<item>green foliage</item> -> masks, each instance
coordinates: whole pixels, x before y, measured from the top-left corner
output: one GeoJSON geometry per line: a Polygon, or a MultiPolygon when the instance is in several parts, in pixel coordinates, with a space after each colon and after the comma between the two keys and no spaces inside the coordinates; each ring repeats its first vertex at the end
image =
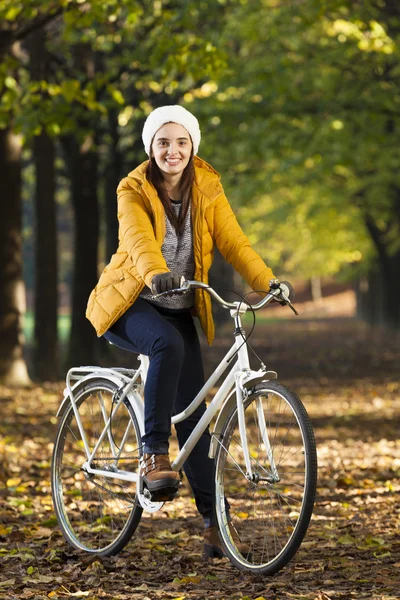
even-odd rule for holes
{"type": "MultiPolygon", "coordinates": [[[[207,29],[220,10],[219,5],[210,8],[206,4],[189,1],[179,5],[172,1],[150,3],[146,6],[133,0],[115,1],[92,0],[75,2],[67,1],[57,4],[59,10],[63,9],[61,16],[47,34],[49,79],[33,81],[27,70],[28,56],[17,55],[12,51],[6,55],[0,68],[0,126],[5,127],[12,118],[16,129],[28,137],[39,134],[44,126],[50,135],[56,136],[73,131],[84,137],[86,130],[92,130],[99,118],[110,110],[124,110],[133,91],[142,99],[135,108],[137,117],[151,110],[151,99],[155,94],[176,95],[180,89],[186,91],[196,82],[219,73],[225,64],[223,53],[218,51],[213,39],[215,32],[208,34],[207,29]]],[[[31,2],[17,13],[4,10],[3,15],[10,15],[7,31],[15,30],[15,35],[22,29],[33,25],[40,18],[54,11],[54,3],[31,2]],[[12,19],[18,20],[18,24],[12,23],[12,19]]]]}
{"type": "MultiPolygon", "coordinates": [[[[375,253],[365,225],[366,218],[372,220],[389,252],[396,252],[399,246],[398,176],[400,159],[398,134],[400,10],[392,3],[354,2],[335,0],[286,3],[273,0],[217,2],[139,2],[132,0],[81,0],[7,2],[0,6],[1,29],[18,36],[21,31],[60,11],[60,15],[48,29],[49,76],[38,81],[32,80],[27,67],[28,54],[9,49],[0,66],[0,128],[12,121],[27,139],[45,128],[54,138],[73,131],[82,141],[92,129],[106,128],[109,114],[117,114],[122,150],[132,147],[137,139],[140,123],[156,104],[183,101],[200,117],[203,131],[201,154],[220,169],[226,189],[252,242],[278,272],[301,276],[334,274],[353,264],[366,268],[375,253]]],[[[128,163],[131,155],[124,151],[128,163]]]]}
{"type": "MultiPolygon", "coordinates": [[[[219,4],[210,6],[204,2],[186,1],[180,4],[173,1],[149,2],[102,0],[54,2],[33,1],[20,3],[8,2],[0,6],[0,31],[9,34],[9,43],[0,63],[0,127],[6,127],[11,123],[15,131],[22,132],[28,148],[32,138],[44,129],[55,139],[71,132],[83,144],[87,135],[96,131],[100,149],[101,173],[106,161],[109,114],[117,115],[121,137],[121,147],[130,145],[138,124],[149,113],[155,104],[173,102],[194,86],[220,73],[225,64],[225,53],[217,48],[218,31],[209,26],[221,21],[224,11],[219,4]],[[40,30],[47,18],[45,63],[40,77],[34,78],[30,66],[30,53],[35,42],[26,34],[27,30],[40,30]],[[23,43],[13,44],[16,39],[23,43]]],[[[25,280],[29,289],[34,286],[32,204],[33,184],[29,169],[24,169],[24,208],[25,212],[24,247],[25,280]]],[[[60,280],[66,283],[70,278],[73,237],[70,230],[60,232],[60,280]]],[[[58,175],[57,203],[66,195],[65,183],[58,175]]],[[[59,218],[63,229],[66,214],[59,218]]],[[[99,180],[100,194],[104,187],[99,180]]]]}
{"type": "Polygon", "coordinates": [[[400,12],[396,7],[368,2],[361,5],[342,1],[312,2],[299,4],[259,0],[236,8],[229,16],[224,35],[230,58],[230,68],[217,83],[215,91],[206,104],[197,99],[193,108],[201,112],[208,131],[203,148],[225,176],[226,187],[246,229],[262,254],[281,270],[293,275],[334,274],[347,264],[372,259],[373,248],[365,226],[366,216],[372,218],[394,252],[399,239],[398,198],[400,156],[397,130],[400,99],[399,82],[399,50],[400,12]]]}
{"type": "Polygon", "coordinates": [[[2,0],[0,7],[0,21],[2,24],[2,29],[8,31],[16,31],[20,28],[26,26],[27,23],[31,23],[44,17],[57,13],[58,11],[77,3],[70,0],[57,0],[57,3],[52,0],[2,0]]]}

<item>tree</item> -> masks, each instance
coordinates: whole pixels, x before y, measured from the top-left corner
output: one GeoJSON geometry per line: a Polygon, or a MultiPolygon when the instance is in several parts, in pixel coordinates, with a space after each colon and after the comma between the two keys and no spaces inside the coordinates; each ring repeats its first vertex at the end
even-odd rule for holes
{"type": "Polygon", "coordinates": [[[0,196],[2,200],[0,204],[0,320],[0,375],[1,381],[8,385],[29,385],[29,379],[23,354],[22,320],[25,309],[25,296],[22,275],[22,240],[21,229],[22,225],[20,195],[21,191],[21,151],[22,145],[20,137],[13,134],[10,129],[1,129],[0,134],[0,196]]]}
{"type": "Polygon", "coordinates": [[[196,100],[215,133],[208,138],[218,161],[227,174],[226,181],[232,200],[239,208],[239,216],[250,230],[252,239],[266,257],[292,277],[334,274],[349,266],[352,273],[366,271],[376,260],[384,283],[375,287],[374,294],[382,293],[385,321],[398,327],[400,323],[398,296],[399,248],[399,194],[397,176],[399,163],[398,114],[399,96],[398,43],[400,21],[398,5],[392,1],[356,3],[333,0],[323,3],[278,3],[266,0],[238,7],[229,17],[224,34],[237,75],[233,86],[230,71],[217,82],[207,106],[196,100]]]}
{"type": "Polygon", "coordinates": [[[5,356],[0,369],[0,377],[12,384],[26,384],[28,380],[22,349],[23,344],[22,323],[25,307],[21,299],[24,295],[22,276],[21,195],[21,143],[15,133],[23,131],[29,140],[33,134],[40,137],[35,141],[38,178],[37,198],[38,224],[37,288],[35,336],[36,340],[36,366],[40,375],[55,373],[56,341],[55,305],[56,285],[55,267],[56,253],[53,246],[48,254],[43,253],[45,238],[49,241],[49,236],[41,236],[44,219],[51,221],[53,212],[53,230],[54,226],[54,214],[52,182],[49,177],[54,154],[48,134],[53,133],[57,122],[52,113],[38,112],[38,104],[42,105],[44,93],[48,88],[45,81],[29,81],[25,66],[28,61],[26,49],[22,44],[32,35],[34,56],[32,63],[33,79],[43,75],[45,47],[42,38],[44,29],[69,10],[83,11],[82,3],[63,0],[55,4],[52,0],[39,1],[33,0],[17,5],[6,0],[0,7],[0,127],[2,158],[0,162],[0,178],[5,189],[12,198],[12,202],[3,205],[2,225],[5,232],[0,241],[1,270],[0,303],[0,331],[4,332],[1,343],[1,354],[5,356]],[[53,288],[46,295],[47,302],[42,302],[41,293],[46,294],[45,284],[53,288]],[[42,151],[46,152],[49,163],[41,155],[42,151]],[[50,184],[44,187],[40,182],[45,180],[50,184]],[[43,170],[47,170],[46,176],[42,178],[43,170]],[[45,204],[48,211],[42,210],[45,204]]]}
{"type": "Polygon", "coordinates": [[[19,58],[10,54],[13,45],[24,40],[32,32],[38,30],[55,18],[63,10],[49,2],[30,2],[28,7],[15,6],[6,1],[0,8],[0,59],[1,63],[0,76],[0,189],[2,198],[0,220],[0,379],[10,385],[28,385],[29,379],[23,354],[23,342],[22,325],[25,308],[25,293],[22,275],[21,160],[22,141],[20,136],[13,131],[13,114],[11,109],[18,93],[18,85],[13,75],[18,68],[19,58]]]}
{"type": "MultiPolygon", "coordinates": [[[[95,336],[84,316],[87,298],[97,279],[98,211],[97,192],[104,180],[98,174],[99,151],[105,132],[110,128],[114,145],[114,159],[120,158],[116,144],[119,132],[115,125],[120,115],[126,109],[124,96],[131,97],[129,87],[140,100],[134,110],[135,116],[133,128],[137,130],[154,103],[181,99],[183,94],[221,68],[223,62],[214,45],[206,36],[207,26],[215,16],[222,18],[225,9],[219,5],[209,7],[189,1],[182,6],[173,1],[143,7],[143,3],[130,0],[120,4],[112,2],[39,2],[32,0],[22,6],[5,3],[0,12],[5,21],[4,51],[8,51],[2,70],[4,89],[0,106],[0,122],[7,123],[12,119],[14,131],[22,131],[28,140],[48,154],[49,165],[53,160],[49,140],[59,137],[62,141],[71,180],[71,195],[75,216],[75,255],[72,323],[68,362],[92,362],[95,336]],[[30,34],[33,46],[30,77],[26,67],[28,63],[27,45],[20,45],[30,34]],[[47,40],[45,45],[38,34],[46,28],[47,40]],[[12,64],[13,76],[5,76],[6,69],[12,64]],[[35,63],[41,50],[44,61],[35,63]]],[[[37,364],[51,366],[44,353],[51,330],[51,348],[55,343],[54,309],[46,334],[40,312],[45,313],[45,305],[40,301],[43,287],[37,289],[37,308],[36,331],[37,364]]],[[[52,307],[55,303],[54,263],[57,254],[54,247],[52,272],[47,281],[52,287],[52,307]]],[[[115,160],[114,169],[107,180],[107,191],[112,188],[118,175],[115,160]]],[[[37,283],[43,278],[46,262],[39,259],[37,263],[37,283]]],[[[46,237],[37,231],[39,251],[46,237]]],[[[43,172],[43,162],[38,158],[37,172],[43,172]]],[[[114,222],[111,239],[115,244],[115,217],[114,222]]],[[[138,145],[136,139],[131,147],[135,154],[138,145]]],[[[211,31],[209,38],[217,39],[217,32],[211,31]]],[[[47,196],[41,192],[40,198],[47,196]]]]}
{"type": "Polygon", "coordinates": [[[119,176],[123,171],[122,156],[118,148],[121,130],[116,126],[120,115],[135,115],[128,130],[133,139],[129,151],[130,169],[144,158],[140,134],[144,118],[155,104],[180,102],[183,95],[197,83],[209,77],[212,70],[216,73],[223,63],[211,42],[201,36],[205,29],[204,18],[211,19],[213,15],[191,1],[183,8],[171,1],[161,8],[154,8],[153,14],[144,13],[140,5],[134,4],[129,12],[126,6],[114,6],[114,28],[96,23],[96,36],[92,36],[93,24],[83,13],[81,23],[74,21],[72,31],[66,30],[66,38],[73,43],[64,48],[63,58],[59,60],[60,82],[69,74],[68,90],[71,110],[80,128],[74,130],[66,123],[68,144],[63,143],[67,157],[78,140],[81,150],[79,161],[67,159],[71,178],[76,178],[77,184],[72,187],[75,221],[76,248],[73,293],[72,320],[68,362],[93,362],[95,335],[85,317],[87,298],[97,279],[95,272],[97,264],[95,248],[98,223],[96,192],[100,182],[104,182],[106,214],[111,227],[107,227],[107,259],[116,249],[116,212],[115,191],[119,176]],[[95,167],[95,155],[106,135],[111,144],[106,179],[98,176],[95,167]],[[196,35],[184,29],[189,11],[196,35]],[[78,196],[84,191],[78,181],[92,182],[88,186],[86,200],[78,196]],[[92,163],[84,160],[81,149],[90,147],[92,163]],[[94,130],[96,134],[96,143],[92,145],[86,143],[94,130]],[[81,171],[86,166],[94,169],[86,175],[81,171]],[[207,61],[201,60],[205,55],[210,57],[207,61]],[[116,31],[118,35],[117,46],[115,42],[116,31]],[[77,51],[80,55],[76,61],[77,51]]]}
{"type": "MultiPolygon", "coordinates": [[[[35,167],[35,303],[34,318],[35,322],[34,333],[34,367],[35,375],[39,380],[50,379],[57,380],[59,367],[58,356],[57,322],[58,292],[58,263],[55,192],[56,187],[55,174],[55,159],[56,151],[54,141],[43,128],[39,135],[33,136],[32,143],[32,154],[35,167]]],[[[41,29],[31,34],[28,39],[28,44],[30,59],[30,73],[33,81],[47,80],[49,76],[48,69],[49,65],[45,31],[41,29]]]]}

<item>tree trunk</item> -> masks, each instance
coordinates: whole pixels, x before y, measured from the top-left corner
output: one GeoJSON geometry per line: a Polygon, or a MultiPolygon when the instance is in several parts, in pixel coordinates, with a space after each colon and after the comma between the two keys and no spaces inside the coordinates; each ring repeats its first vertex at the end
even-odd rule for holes
{"type": "MultiPolygon", "coordinates": [[[[71,195],[74,214],[74,258],[72,284],[71,328],[66,363],[66,367],[94,364],[98,348],[96,332],[85,316],[89,295],[97,283],[98,275],[99,210],[97,193],[98,179],[98,163],[97,136],[98,119],[88,109],[77,123],[77,131],[81,138],[80,142],[72,133],[62,139],[71,186],[71,195]]],[[[75,44],[71,49],[74,67],[77,73],[81,73],[88,81],[92,80],[101,66],[100,56],[94,52],[88,42],[75,44]]]]}
{"type": "Polygon", "coordinates": [[[400,251],[398,251],[390,257],[390,264],[391,274],[388,287],[387,310],[387,322],[389,326],[396,329],[400,329],[400,251]]]}
{"type": "Polygon", "coordinates": [[[381,298],[381,311],[382,317],[379,323],[395,328],[400,328],[399,294],[400,292],[399,271],[400,267],[400,250],[393,255],[391,255],[388,244],[385,238],[385,233],[381,232],[371,217],[368,214],[365,218],[366,225],[377,252],[377,264],[379,271],[379,275],[377,285],[371,285],[369,293],[376,295],[378,299],[381,298]]]}
{"type": "Polygon", "coordinates": [[[120,179],[122,158],[118,148],[119,139],[117,113],[116,111],[110,111],[108,120],[110,137],[108,162],[106,171],[105,182],[105,205],[106,239],[106,262],[109,262],[111,256],[115,253],[118,246],[118,228],[117,209],[116,190],[120,179]]]}
{"type": "MultiPolygon", "coordinates": [[[[106,261],[108,261],[116,250],[118,246],[118,229],[116,189],[121,178],[126,176],[127,173],[145,160],[144,151],[141,134],[145,119],[143,118],[136,120],[132,134],[134,139],[132,146],[130,146],[128,156],[120,151],[118,147],[120,140],[118,128],[118,122],[117,111],[111,109],[108,120],[110,141],[109,142],[109,152],[105,180],[105,211],[104,211],[106,222],[106,261]]],[[[140,102],[140,97],[136,92],[131,95],[129,100],[131,103],[140,102]]]]}
{"type": "Polygon", "coordinates": [[[22,271],[22,214],[21,191],[21,140],[19,136],[14,135],[10,129],[1,129],[0,134],[0,281],[0,379],[5,385],[20,386],[30,385],[30,381],[23,355],[23,320],[25,309],[25,290],[22,271]]]}
{"type": "MultiPolygon", "coordinates": [[[[57,270],[57,237],[55,191],[55,150],[53,141],[43,130],[40,135],[35,137],[33,141],[33,159],[35,167],[35,309],[34,362],[35,376],[41,380],[56,380],[58,376],[57,310],[58,299],[57,288],[58,283],[57,270]]],[[[40,30],[29,36],[27,44],[30,54],[30,69],[32,80],[39,81],[48,78],[48,68],[49,58],[45,43],[46,39],[44,30],[40,30]]]]}
{"type": "Polygon", "coordinates": [[[321,300],[322,298],[322,294],[321,277],[316,276],[312,276],[310,280],[311,293],[313,302],[317,302],[321,300]]]}
{"type": "Polygon", "coordinates": [[[81,146],[72,135],[62,139],[71,185],[71,194],[74,213],[75,238],[74,243],[74,257],[72,291],[72,311],[71,326],[67,362],[67,367],[94,364],[95,361],[97,337],[93,328],[85,316],[87,303],[90,293],[95,286],[98,278],[97,267],[99,224],[97,189],[97,151],[92,137],[88,135],[81,146]]]}
{"type": "Polygon", "coordinates": [[[367,300],[368,296],[369,283],[368,278],[365,275],[354,281],[354,289],[356,297],[356,314],[357,318],[361,320],[368,321],[368,313],[369,313],[367,300]]]}
{"type": "Polygon", "coordinates": [[[386,281],[379,262],[371,270],[368,275],[361,278],[356,285],[357,316],[372,325],[381,325],[395,329],[400,329],[400,251],[390,258],[392,273],[386,281]]]}
{"type": "Polygon", "coordinates": [[[371,325],[381,325],[385,324],[384,305],[384,297],[381,274],[378,267],[374,266],[367,275],[362,277],[356,285],[357,316],[371,325]]]}
{"type": "Polygon", "coordinates": [[[58,297],[57,288],[58,284],[57,267],[57,239],[55,193],[55,150],[53,141],[43,132],[35,138],[33,144],[33,151],[36,174],[35,203],[35,317],[34,344],[34,365],[36,377],[42,380],[58,380],[58,356],[57,313],[58,297]]]}

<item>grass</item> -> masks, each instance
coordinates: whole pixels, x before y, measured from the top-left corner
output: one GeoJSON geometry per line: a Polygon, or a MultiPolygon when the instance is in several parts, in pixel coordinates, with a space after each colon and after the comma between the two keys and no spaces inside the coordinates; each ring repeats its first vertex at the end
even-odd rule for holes
{"type": "MultiPolygon", "coordinates": [[[[256,316],[256,326],[259,324],[268,324],[275,323],[281,320],[281,319],[275,317],[271,317],[265,316],[265,313],[256,313],[255,318],[256,316]]],[[[249,312],[248,310],[242,318],[242,320],[243,324],[248,325],[252,325],[253,323],[254,317],[250,310],[249,312]]]]}
{"type": "MultiPolygon", "coordinates": [[[[69,315],[60,315],[58,318],[58,335],[61,342],[66,342],[68,338],[70,327],[71,316],[69,315]]],[[[29,343],[33,342],[34,330],[34,315],[32,311],[25,312],[24,321],[24,333],[26,342],[29,343]]]]}

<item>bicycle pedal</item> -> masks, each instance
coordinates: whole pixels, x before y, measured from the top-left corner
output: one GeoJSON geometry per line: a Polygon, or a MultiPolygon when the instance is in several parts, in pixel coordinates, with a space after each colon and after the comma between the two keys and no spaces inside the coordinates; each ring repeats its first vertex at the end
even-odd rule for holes
{"type": "Polygon", "coordinates": [[[143,493],[144,497],[148,500],[151,500],[152,498],[151,492],[146,488],[144,488],[143,493]]]}
{"type": "Polygon", "coordinates": [[[147,499],[149,499],[153,502],[162,502],[171,501],[175,499],[178,495],[178,490],[176,486],[172,487],[166,488],[151,492],[147,488],[144,493],[147,498],[147,493],[151,496],[147,499]]]}

